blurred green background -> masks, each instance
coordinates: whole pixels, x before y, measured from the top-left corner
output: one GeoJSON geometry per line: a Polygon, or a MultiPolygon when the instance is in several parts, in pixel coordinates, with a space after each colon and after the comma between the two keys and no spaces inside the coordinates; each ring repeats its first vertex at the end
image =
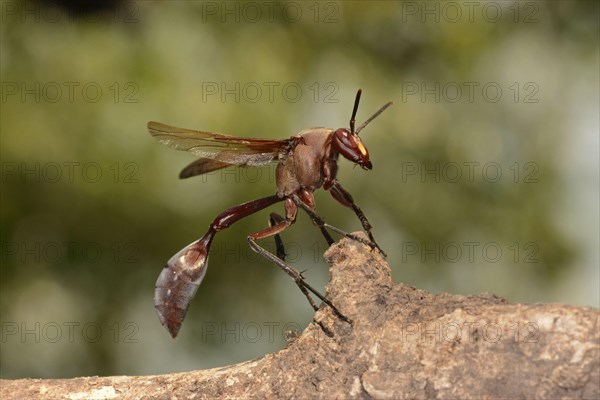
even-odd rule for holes
{"type": "MultiPolygon", "coordinates": [[[[396,103],[361,133],[375,168],[367,172],[341,159],[339,178],[368,216],[380,245],[387,251],[395,280],[435,292],[466,294],[490,292],[516,302],[558,302],[599,307],[598,205],[599,71],[598,2],[570,1],[543,2],[164,2],[93,2],[74,10],[55,3],[2,1],[1,31],[1,317],[2,327],[1,376],[5,378],[124,374],[153,374],[221,366],[261,356],[284,347],[286,330],[301,330],[311,321],[311,308],[289,277],[248,249],[246,235],[266,226],[268,210],[242,221],[216,236],[207,273],[177,340],[172,340],[159,322],[153,306],[154,283],[167,258],[203,234],[214,217],[225,208],[274,193],[273,168],[229,170],[182,181],[176,174],[195,157],[163,147],[146,132],[146,122],[154,120],[183,127],[265,138],[286,138],[310,126],[347,127],[356,89],[364,89],[357,119],[362,122],[387,100],[396,103]]],[[[323,288],[329,274],[321,256],[327,245],[305,215],[300,213],[297,224],[283,234],[291,261],[316,287],[323,288]]],[[[358,219],[324,192],[317,192],[317,209],[330,223],[349,231],[360,230],[358,219]]]]}

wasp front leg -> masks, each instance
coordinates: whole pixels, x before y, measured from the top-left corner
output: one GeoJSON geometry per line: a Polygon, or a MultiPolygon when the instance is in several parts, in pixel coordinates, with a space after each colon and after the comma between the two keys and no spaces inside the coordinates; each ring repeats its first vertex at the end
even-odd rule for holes
{"type": "Polygon", "coordinates": [[[362,210],[354,201],[353,197],[348,191],[344,189],[338,181],[334,179],[325,186],[325,189],[330,191],[334,199],[343,205],[353,210],[360,221],[364,230],[367,234],[371,242],[370,246],[379,250],[383,256],[387,256],[386,254],[376,242],[372,233],[372,227],[362,210]]]}

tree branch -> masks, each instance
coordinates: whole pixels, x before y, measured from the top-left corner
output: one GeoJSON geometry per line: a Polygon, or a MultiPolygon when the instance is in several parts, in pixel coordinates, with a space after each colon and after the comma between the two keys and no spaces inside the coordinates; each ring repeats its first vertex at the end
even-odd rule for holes
{"type": "Polygon", "coordinates": [[[419,399],[450,398],[454,399],[511,398],[598,398],[600,394],[600,352],[599,313],[597,309],[556,304],[513,304],[493,295],[463,296],[444,293],[436,295],[402,284],[392,283],[389,265],[378,253],[355,241],[345,239],[330,248],[324,255],[331,265],[331,279],[327,287],[327,297],[346,315],[355,321],[352,326],[336,318],[328,308],[322,308],[302,334],[285,349],[256,360],[216,369],[152,376],[85,377],[72,379],[28,379],[0,381],[0,398],[55,399],[187,399],[224,397],[233,398],[402,398],[419,399]],[[328,336],[320,325],[333,333],[333,337],[328,336]]]}

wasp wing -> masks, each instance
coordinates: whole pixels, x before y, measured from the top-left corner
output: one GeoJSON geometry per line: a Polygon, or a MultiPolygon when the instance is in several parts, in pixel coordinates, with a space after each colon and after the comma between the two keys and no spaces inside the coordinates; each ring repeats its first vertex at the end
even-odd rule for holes
{"type": "Polygon", "coordinates": [[[190,164],[181,171],[179,175],[180,179],[188,178],[193,176],[200,175],[211,172],[234,165],[229,163],[219,161],[207,158],[200,158],[190,164]]]}
{"type": "Polygon", "coordinates": [[[279,140],[248,138],[238,137],[219,133],[198,131],[175,127],[156,122],[148,122],[148,131],[162,143],[169,147],[179,150],[191,152],[201,158],[188,166],[181,172],[180,177],[184,178],[217,170],[232,165],[238,165],[259,166],[267,164],[277,159],[280,153],[291,145],[291,139],[279,140]]]}

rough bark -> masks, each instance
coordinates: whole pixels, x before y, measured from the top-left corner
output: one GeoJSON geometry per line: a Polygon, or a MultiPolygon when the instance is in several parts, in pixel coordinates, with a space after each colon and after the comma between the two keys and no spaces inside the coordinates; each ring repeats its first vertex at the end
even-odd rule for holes
{"type": "Polygon", "coordinates": [[[556,304],[512,304],[494,295],[462,296],[443,293],[436,295],[402,284],[392,283],[389,265],[378,253],[353,240],[343,240],[326,251],[326,258],[331,265],[331,279],[327,287],[327,296],[354,322],[353,326],[339,320],[326,307],[316,313],[314,321],[287,348],[259,359],[221,368],[154,376],[85,377],[72,379],[28,379],[0,381],[0,399],[113,399],[277,398],[502,399],[513,398],[581,398],[596,399],[600,397],[600,354],[599,313],[597,309],[556,304]]]}

